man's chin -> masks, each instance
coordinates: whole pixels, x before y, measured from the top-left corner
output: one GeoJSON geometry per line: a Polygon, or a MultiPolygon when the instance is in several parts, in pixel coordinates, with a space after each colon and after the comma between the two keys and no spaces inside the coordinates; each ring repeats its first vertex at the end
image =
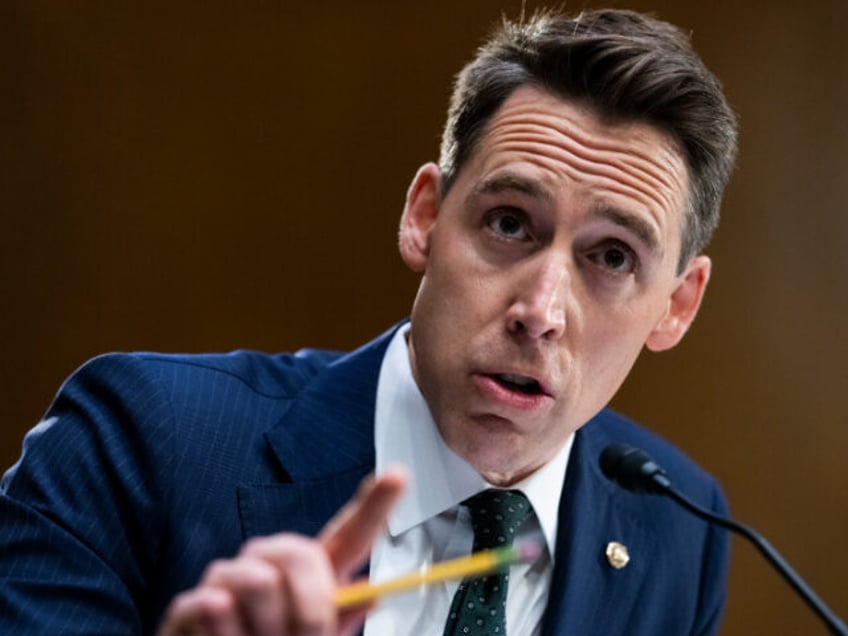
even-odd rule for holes
{"type": "Polygon", "coordinates": [[[545,463],[540,459],[538,463],[507,465],[509,464],[487,462],[479,467],[475,467],[480,475],[489,483],[495,486],[505,488],[510,487],[523,480],[532,474],[545,463]]]}
{"type": "Polygon", "coordinates": [[[470,430],[465,429],[461,438],[448,443],[449,447],[470,465],[488,482],[496,486],[507,487],[525,478],[545,463],[549,458],[542,453],[527,447],[527,440],[516,431],[501,424],[497,426],[488,426],[477,431],[478,435],[470,434],[470,430]]]}

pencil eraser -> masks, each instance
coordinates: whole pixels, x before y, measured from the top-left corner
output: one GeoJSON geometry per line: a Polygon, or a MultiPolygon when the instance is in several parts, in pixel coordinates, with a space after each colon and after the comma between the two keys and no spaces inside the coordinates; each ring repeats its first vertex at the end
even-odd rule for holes
{"type": "Polygon", "coordinates": [[[522,541],[516,544],[514,548],[518,554],[519,561],[523,563],[530,563],[535,561],[541,555],[541,549],[537,542],[528,540],[526,541],[522,541]]]}

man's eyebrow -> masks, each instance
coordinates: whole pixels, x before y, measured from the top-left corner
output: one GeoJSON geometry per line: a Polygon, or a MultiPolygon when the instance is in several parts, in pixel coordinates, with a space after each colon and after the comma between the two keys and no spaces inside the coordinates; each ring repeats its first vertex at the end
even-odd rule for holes
{"type": "Polygon", "coordinates": [[[536,180],[526,178],[514,173],[509,172],[494,175],[484,180],[475,186],[472,191],[472,196],[476,196],[490,194],[496,194],[508,191],[512,191],[516,192],[547,201],[553,200],[553,194],[536,180]]]}
{"type": "MultiPolygon", "coordinates": [[[[555,199],[553,193],[537,180],[527,178],[512,172],[507,172],[494,175],[485,179],[474,187],[471,192],[471,197],[513,191],[547,202],[551,202],[555,199]]],[[[599,205],[592,211],[595,216],[607,219],[619,226],[626,228],[638,237],[648,249],[654,252],[662,252],[662,247],[655,227],[638,215],[630,213],[609,205],[599,205]]]]}
{"type": "Polygon", "coordinates": [[[627,213],[617,208],[604,205],[596,208],[593,215],[607,219],[618,225],[627,229],[637,236],[646,246],[650,250],[654,252],[661,252],[661,245],[654,226],[641,217],[631,213],[627,213]]]}

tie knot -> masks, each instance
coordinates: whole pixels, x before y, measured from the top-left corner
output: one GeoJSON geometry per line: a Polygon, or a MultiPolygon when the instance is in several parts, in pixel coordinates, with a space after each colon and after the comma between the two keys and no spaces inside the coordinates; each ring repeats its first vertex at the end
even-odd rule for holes
{"type": "Polygon", "coordinates": [[[470,510],[474,535],[474,551],[511,545],[515,536],[515,532],[528,516],[532,507],[525,495],[518,490],[508,490],[488,489],[461,502],[470,510]]]}

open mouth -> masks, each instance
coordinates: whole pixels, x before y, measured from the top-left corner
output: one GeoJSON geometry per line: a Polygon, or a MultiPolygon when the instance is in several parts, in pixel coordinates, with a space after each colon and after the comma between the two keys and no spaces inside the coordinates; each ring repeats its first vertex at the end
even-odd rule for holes
{"type": "Polygon", "coordinates": [[[491,377],[501,385],[509,390],[528,395],[538,395],[543,393],[542,388],[538,381],[531,377],[513,374],[493,374],[491,377]]]}

